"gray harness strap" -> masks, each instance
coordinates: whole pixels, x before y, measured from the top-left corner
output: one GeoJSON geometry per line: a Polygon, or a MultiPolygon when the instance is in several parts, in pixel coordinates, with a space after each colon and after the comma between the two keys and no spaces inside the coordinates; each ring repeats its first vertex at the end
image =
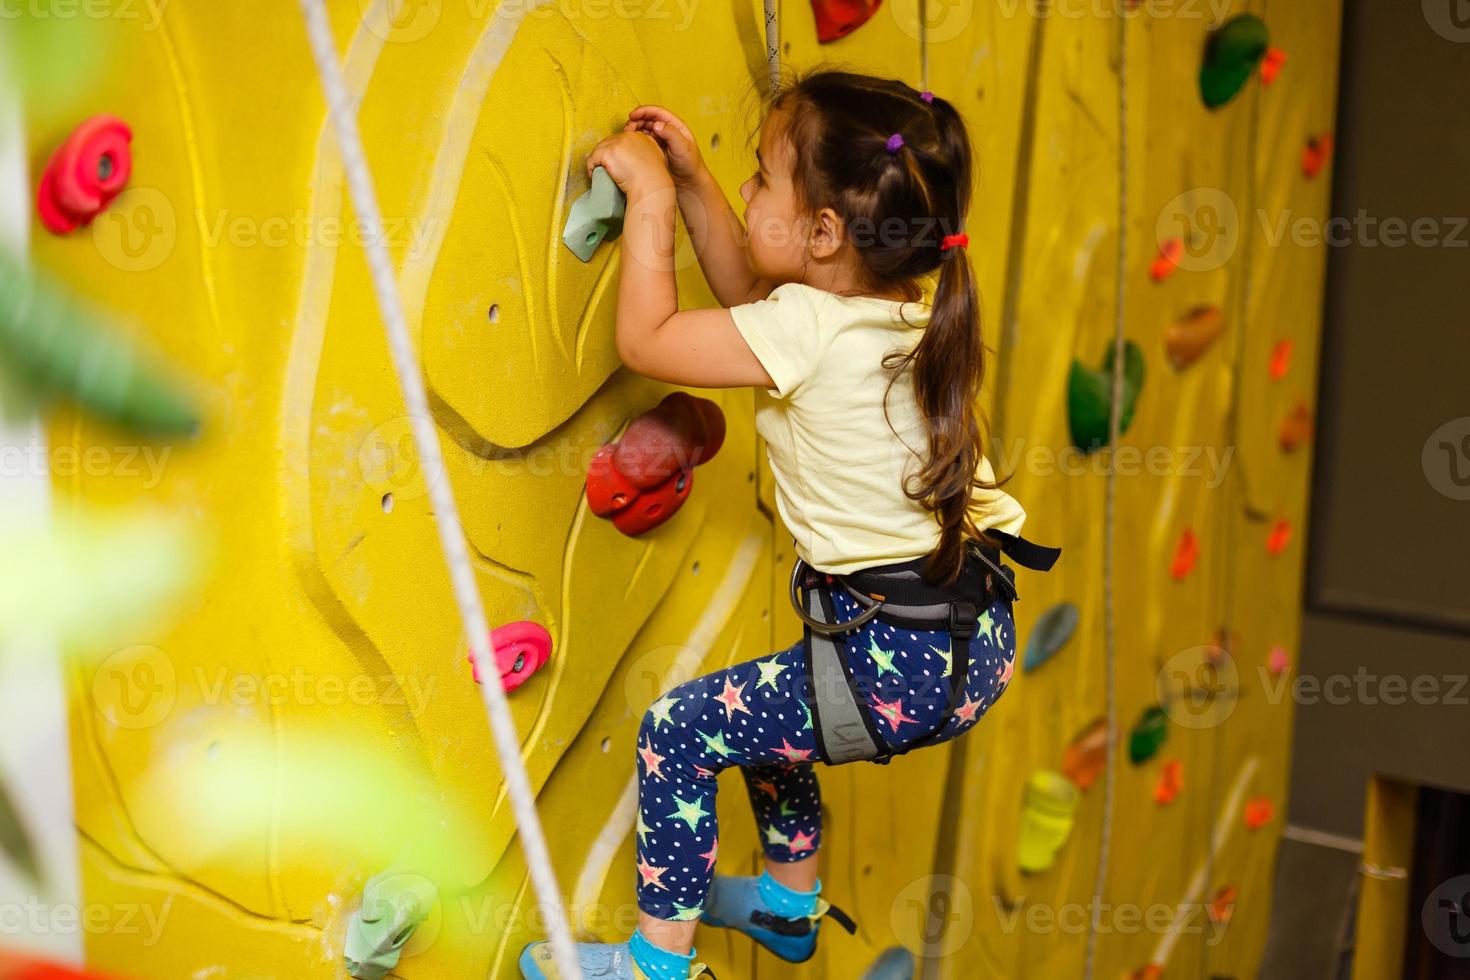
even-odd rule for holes
{"type": "MultiPolygon", "coordinates": [[[[816,709],[813,713],[819,753],[829,765],[874,759],[885,754],[885,746],[870,729],[871,718],[858,701],[845,660],[833,637],[806,626],[805,632],[809,675],[808,679],[816,709]]],[[[806,611],[814,618],[826,623],[836,623],[835,613],[821,588],[806,588],[806,611]]]]}

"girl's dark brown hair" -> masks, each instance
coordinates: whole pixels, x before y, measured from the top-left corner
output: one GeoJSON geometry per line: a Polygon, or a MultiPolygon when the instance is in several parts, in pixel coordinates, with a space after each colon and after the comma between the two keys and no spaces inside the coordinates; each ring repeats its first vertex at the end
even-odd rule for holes
{"type": "Polygon", "coordinates": [[[941,251],[942,237],[961,232],[971,193],[972,155],[964,120],[949,102],[935,95],[929,100],[903,82],[821,68],[790,81],[775,94],[769,109],[781,111],[780,127],[793,152],[795,189],[802,209],[809,215],[829,206],[839,215],[862,263],[866,287],[875,291],[899,290],[916,301],[921,295],[918,278],[940,269],[927,327],[913,350],[890,353],[882,364],[894,374],[911,365],[914,390],[926,431],[928,452],[922,469],[907,480],[903,491],[936,515],[942,535],[924,570],[928,579],[950,585],[963,570],[968,539],[983,537],[967,513],[974,488],[995,488],[978,477],[985,439],[985,421],[978,405],[985,364],[978,300],[964,248],[941,251]],[[903,144],[890,153],[890,138],[899,133],[903,144]]]}

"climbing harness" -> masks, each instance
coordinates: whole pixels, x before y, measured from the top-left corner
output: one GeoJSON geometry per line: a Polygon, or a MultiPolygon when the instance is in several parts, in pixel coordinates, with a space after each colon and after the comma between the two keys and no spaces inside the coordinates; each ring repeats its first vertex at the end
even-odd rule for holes
{"type": "Polygon", "coordinates": [[[866,568],[842,576],[819,572],[797,557],[788,590],[793,607],[804,625],[805,681],[811,700],[818,756],[830,766],[861,760],[885,763],[893,757],[937,741],[962,701],[969,669],[970,645],[978,627],[978,617],[998,596],[1013,604],[1018,598],[1012,569],[1000,561],[1003,554],[1021,566],[1047,572],[1060,555],[1060,549],[1038,545],[1021,537],[991,532],[1001,543],[971,542],[962,574],[948,587],[937,586],[922,577],[926,557],[866,568]],[[898,751],[888,749],[880,736],[871,710],[857,691],[852,670],[835,637],[862,627],[875,620],[902,629],[949,631],[952,669],[949,696],[942,719],[933,732],[898,751]],[[838,621],[830,591],[840,584],[864,609],[853,619],[838,621]]]}

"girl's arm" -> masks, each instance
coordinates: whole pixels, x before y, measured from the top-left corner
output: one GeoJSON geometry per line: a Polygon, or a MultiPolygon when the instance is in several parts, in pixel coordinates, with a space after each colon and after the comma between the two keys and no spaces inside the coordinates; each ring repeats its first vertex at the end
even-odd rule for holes
{"type": "Polygon", "coordinates": [[[728,308],[679,311],[674,268],[674,215],[677,193],[658,144],[642,132],[626,132],[603,140],[587,159],[588,171],[601,164],[627,196],[621,257],[615,341],[620,358],[630,369],[656,380],[699,387],[774,387],[774,382],[736,328],[728,308]]]}
{"type": "Polygon", "coordinates": [[[668,166],[677,194],[677,200],[703,273],[717,300],[727,307],[765,298],[776,284],[759,279],[750,268],[747,258],[746,230],[703,160],[694,136],[683,121],[662,106],[646,105],[631,110],[625,132],[644,132],[654,137],[667,156],[668,166]]]}

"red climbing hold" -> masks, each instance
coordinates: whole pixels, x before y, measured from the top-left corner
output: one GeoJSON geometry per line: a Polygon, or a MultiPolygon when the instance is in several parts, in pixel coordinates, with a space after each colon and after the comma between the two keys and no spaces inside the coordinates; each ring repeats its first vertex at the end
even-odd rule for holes
{"type": "MultiPolygon", "coordinates": [[[[495,653],[498,670],[504,690],[508,693],[517,689],[548,661],[552,646],[551,635],[542,625],[530,621],[516,621],[491,630],[490,641],[495,653]]],[[[467,658],[472,667],[475,683],[484,683],[472,649],[467,658]]]]}
{"type": "Polygon", "coordinates": [[[1260,65],[1260,76],[1262,85],[1270,85],[1275,81],[1287,60],[1287,54],[1281,50],[1273,47],[1268,48],[1260,65]]]}
{"type": "Polygon", "coordinates": [[[1168,278],[1174,273],[1184,252],[1184,243],[1182,239],[1175,237],[1160,243],[1159,254],[1150,266],[1150,275],[1154,282],[1161,282],[1168,278]]]}
{"type": "Polygon", "coordinates": [[[1164,763],[1154,789],[1154,801],[1160,805],[1168,805],[1174,802],[1182,788],[1182,762],[1174,758],[1164,763]]]}
{"type": "Polygon", "coordinates": [[[836,40],[851,32],[869,20],[880,6],[882,0],[811,0],[819,43],[828,43],[836,40]]]}
{"type": "Polygon", "coordinates": [[[1278,555],[1287,547],[1292,537],[1292,525],[1284,518],[1279,518],[1273,526],[1268,536],[1266,545],[1267,553],[1273,556],[1278,555]]]}
{"type": "Polygon", "coordinates": [[[1272,380],[1279,380],[1286,375],[1290,367],[1293,348],[1293,342],[1288,339],[1280,340],[1274,347],[1271,356],[1269,368],[1269,375],[1272,380]]]}
{"type": "Polygon", "coordinates": [[[53,233],[64,234],[91,223],[128,184],[132,165],[130,149],[131,129],[115,116],[98,115],[81,124],[53,154],[44,172],[38,189],[37,206],[43,224],[53,233]]]}
{"type": "Polygon", "coordinates": [[[1248,830],[1255,831],[1269,823],[1274,818],[1274,806],[1269,797],[1262,796],[1251,799],[1245,804],[1244,817],[1245,824],[1248,830]]]}
{"type": "Polygon", "coordinates": [[[631,421],[620,441],[606,445],[597,452],[589,467],[586,489],[589,508],[597,516],[609,518],[622,533],[635,536],[658,526],[675,514],[691,491],[694,467],[709,460],[717,453],[725,437],[725,419],[717,404],[681,391],[669,394],[657,407],[631,421]]]}
{"type": "Polygon", "coordinates": [[[1171,567],[1171,575],[1177,581],[1182,581],[1191,573],[1198,559],[1200,548],[1198,540],[1190,528],[1186,528],[1181,535],[1171,567]]]}
{"type": "Polygon", "coordinates": [[[1330,133],[1325,133],[1308,140],[1302,154],[1301,164],[1303,175],[1308,179],[1315,179],[1320,173],[1332,155],[1334,146],[1333,138],[1330,133]]]}

